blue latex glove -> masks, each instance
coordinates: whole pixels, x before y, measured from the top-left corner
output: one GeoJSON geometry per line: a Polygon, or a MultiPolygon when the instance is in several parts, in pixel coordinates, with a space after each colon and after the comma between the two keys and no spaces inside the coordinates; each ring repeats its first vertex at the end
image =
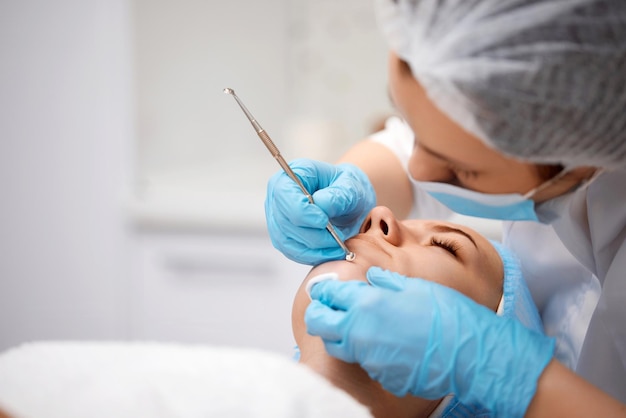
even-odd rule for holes
{"type": "Polygon", "coordinates": [[[271,240],[275,247],[290,259],[303,264],[317,264],[324,261],[345,258],[345,253],[326,229],[329,219],[338,231],[340,238],[344,240],[356,234],[366,216],[375,205],[376,199],[374,190],[366,174],[354,165],[348,164],[333,165],[328,163],[305,159],[301,159],[291,162],[290,166],[313,197],[315,204],[311,204],[294,181],[281,171],[269,179],[265,204],[266,219],[271,240]]]}
{"type": "Polygon", "coordinates": [[[409,394],[435,400],[453,392],[465,405],[479,404],[489,409],[497,416],[523,416],[536,390],[537,380],[553,356],[554,340],[530,330],[517,321],[498,317],[490,310],[450,288],[420,279],[409,279],[397,274],[374,267],[369,269],[367,276],[372,286],[362,282],[327,281],[315,284],[311,292],[312,302],[306,311],[305,320],[309,334],[322,337],[328,354],[347,362],[358,363],[387,390],[398,396],[409,394]]]}

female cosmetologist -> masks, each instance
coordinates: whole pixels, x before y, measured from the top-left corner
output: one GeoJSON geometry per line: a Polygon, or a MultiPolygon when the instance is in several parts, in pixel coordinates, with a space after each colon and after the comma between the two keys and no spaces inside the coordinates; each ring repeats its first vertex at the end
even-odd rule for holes
{"type": "Polygon", "coordinates": [[[455,393],[461,402],[480,403],[499,416],[626,416],[626,231],[626,2],[606,0],[379,0],[379,22],[390,44],[389,91],[401,118],[388,119],[385,129],[353,147],[337,165],[301,159],[291,164],[313,195],[317,205],[310,205],[295,184],[283,173],[270,179],[265,209],[272,243],[288,257],[301,263],[316,264],[345,255],[324,228],[329,219],[345,238],[354,235],[374,204],[389,206],[398,217],[441,217],[445,211],[504,220],[503,240],[519,257],[549,337],[537,335],[510,321],[498,318],[458,292],[421,280],[399,281],[370,271],[372,287],[356,287],[353,282],[324,282],[316,285],[306,319],[308,332],[323,338],[327,352],[342,360],[359,363],[372,377],[398,396],[408,393],[432,399],[455,393]],[[394,298],[393,311],[378,309],[377,298],[394,298]]]}

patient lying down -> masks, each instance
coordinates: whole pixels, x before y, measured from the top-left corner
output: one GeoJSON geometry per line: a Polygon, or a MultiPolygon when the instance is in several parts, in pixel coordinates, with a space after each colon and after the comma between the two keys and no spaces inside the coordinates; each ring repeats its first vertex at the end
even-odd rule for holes
{"type": "Polygon", "coordinates": [[[202,416],[239,417],[347,416],[356,418],[372,414],[376,417],[418,417],[441,416],[452,410],[476,412],[472,406],[461,405],[451,396],[435,401],[409,396],[398,398],[385,391],[357,365],[344,363],[327,355],[321,340],[306,333],[304,314],[310,300],[305,290],[306,283],[320,274],[334,272],[342,279],[364,279],[368,268],[375,265],[412,277],[421,277],[454,288],[504,316],[514,317],[530,328],[541,330],[539,317],[519,272],[519,266],[507,252],[467,227],[436,221],[396,221],[387,208],[377,207],[371,213],[358,235],[347,242],[348,247],[358,255],[354,262],[337,261],[323,264],[313,268],[296,294],[292,314],[293,333],[301,351],[300,364],[274,353],[242,348],[139,342],[43,342],[23,345],[0,353],[0,417],[49,417],[80,418],[158,416],[165,417],[202,416]]]}
{"type": "Polygon", "coordinates": [[[340,280],[365,280],[365,274],[369,267],[377,266],[411,277],[420,277],[455,289],[496,312],[502,298],[505,273],[500,253],[488,240],[468,227],[439,221],[414,220],[398,221],[387,207],[375,207],[361,228],[360,233],[346,242],[349,249],[358,255],[353,262],[339,260],[325,263],[312,268],[296,294],[292,312],[292,323],[294,336],[300,351],[299,361],[327,378],[335,385],[352,395],[356,400],[370,408],[374,417],[427,417],[437,415],[446,406],[442,399],[432,401],[411,396],[399,398],[386,391],[376,382],[370,379],[366,372],[357,365],[343,362],[328,355],[320,338],[307,334],[303,316],[310,300],[305,290],[307,282],[326,273],[335,272],[340,280]]]}

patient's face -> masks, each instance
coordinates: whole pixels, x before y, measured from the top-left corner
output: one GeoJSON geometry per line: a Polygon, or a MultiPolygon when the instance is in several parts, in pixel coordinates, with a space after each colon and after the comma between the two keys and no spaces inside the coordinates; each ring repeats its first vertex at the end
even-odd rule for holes
{"type": "Polygon", "coordinates": [[[499,255],[490,243],[482,236],[468,227],[441,221],[423,220],[412,220],[398,221],[387,207],[375,207],[361,228],[360,233],[346,242],[347,247],[356,254],[356,259],[351,262],[342,260],[325,263],[314,267],[307,276],[306,280],[319,274],[332,271],[338,274],[341,280],[365,280],[365,272],[372,266],[378,266],[411,277],[417,277],[439,283],[457,290],[493,310],[497,308],[502,293],[503,268],[499,255]]]}
{"type": "Polygon", "coordinates": [[[374,265],[411,277],[426,279],[455,289],[495,311],[502,295],[503,269],[501,260],[495,249],[484,237],[467,227],[445,222],[418,220],[397,221],[387,207],[375,207],[363,225],[359,234],[346,242],[347,247],[357,255],[353,262],[342,260],[325,263],[312,268],[296,294],[292,312],[292,323],[294,338],[300,349],[300,361],[355,397],[358,401],[371,408],[374,416],[417,416],[417,410],[428,416],[438,401],[426,400],[410,396],[398,398],[386,391],[356,364],[345,363],[328,355],[320,338],[307,334],[304,319],[305,311],[311,300],[305,292],[306,283],[313,277],[323,273],[336,272],[340,280],[366,280],[366,271],[374,265]]]}

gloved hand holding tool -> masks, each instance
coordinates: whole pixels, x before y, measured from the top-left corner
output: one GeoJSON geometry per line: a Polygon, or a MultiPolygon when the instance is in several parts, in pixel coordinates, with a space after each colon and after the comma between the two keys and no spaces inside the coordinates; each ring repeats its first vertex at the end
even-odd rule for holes
{"type": "Polygon", "coordinates": [[[356,234],[366,216],[375,205],[376,199],[374,190],[365,173],[355,166],[350,164],[333,165],[328,163],[305,159],[298,159],[289,164],[316,202],[311,205],[298,186],[283,172],[277,173],[269,180],[265,205],[266,218],[271,241],[276,248],[292,260],[305,264],[317,264],[324,261],[345,258],[345,253],[327,231],[326,226],[329,221],[336,227],[344,240],[356,234]]]}

